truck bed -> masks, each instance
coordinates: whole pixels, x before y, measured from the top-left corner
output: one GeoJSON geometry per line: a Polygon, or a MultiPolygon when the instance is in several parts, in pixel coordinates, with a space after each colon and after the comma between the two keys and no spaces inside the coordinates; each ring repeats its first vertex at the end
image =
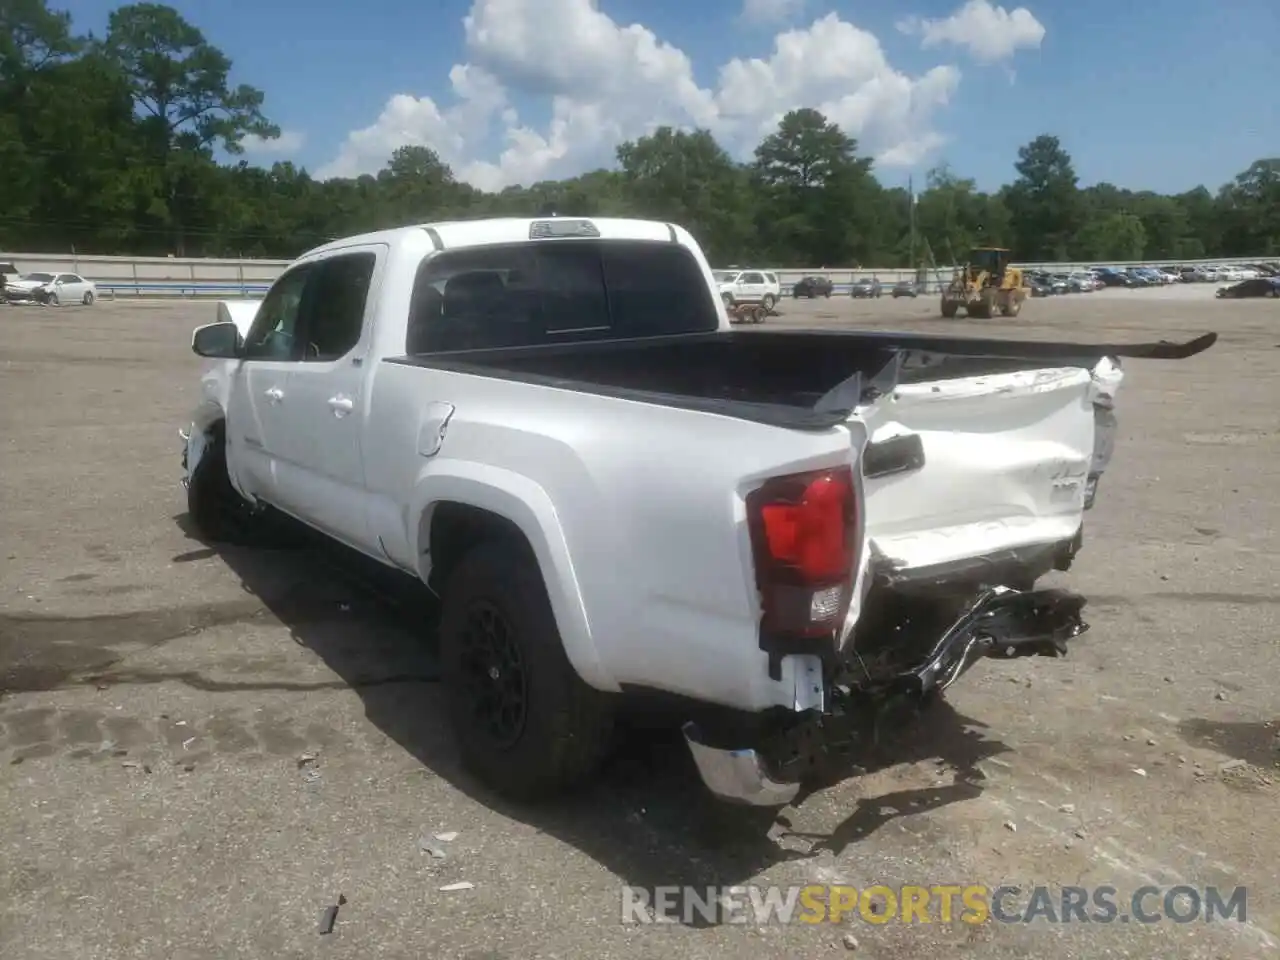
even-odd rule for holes
{"type": "Polygon", "coordinates": [[[404,356],[386,362],[500,378],[710,412],[798,430],[825,430],[846,420],[857,405],[899,385],[1051,367],[1092,367],[1105,356],[1176,360],[1204,351],[1217,339],[1213,332],[1185,343],[1088,344],[852,331],[797,330],[707,333],[627,340],[605,340],[404,356]]]}

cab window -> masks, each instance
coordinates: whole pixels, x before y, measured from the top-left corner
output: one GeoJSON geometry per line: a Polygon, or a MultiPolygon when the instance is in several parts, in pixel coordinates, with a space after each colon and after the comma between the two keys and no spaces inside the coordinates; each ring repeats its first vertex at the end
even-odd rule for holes
{"type": "Polygon", "coordinates": [[[245,341],[242,356],[246,359],[256,359],[285,361],[298,359],[300,351],[296,338],[304,289],[315,264],[304,264],[290,270],[280,277],[267,294],[259,308],[245,341]]]}
{"type": "Polygon", "coordinates": [[[569,239],[493,246],[445,253],[425,260],[417,275],[407,322],[406,352],[416,354],[711,332],[718,328],[719,313],[700,266],[689,251],[678,244],[650,241],[569,239]]]}
{"type": "Polygon", "coordinates": [[[376,255],[371,252],[359,252],[330,257],[315,264],[307,279],[301,305],[303,342],[300,358],[303,362],[324,362],[339,359],[351,351],[361,339],[367,302],[376,262],[376,255]]]}

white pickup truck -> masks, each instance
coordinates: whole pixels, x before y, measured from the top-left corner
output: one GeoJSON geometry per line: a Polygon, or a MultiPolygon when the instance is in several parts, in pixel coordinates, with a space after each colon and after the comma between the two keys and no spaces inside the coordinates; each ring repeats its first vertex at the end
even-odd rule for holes
{"type": "Polygon", "coordinates": [[[1059,655],[1081,630],[1082,597],[1034,586],[1051,569],[1065,569],[1082,543],[1082,521],[1109,453],[1120,357],[1182,358],[1209,347],[1214,333],[1187,344],[1081,345],[826,330],[749,332],[732,329],[705,257],[687,231],[663,222],[553,218],[440,223],[351,237],[313,250],[288,267],[259,304],[222,306],[223,321],[195,330],[193,351],[216,361],[202,376],[202,399],[183,438],[188,510],[209,540],[248,537],[282,513],[428,585],[438,596],[442,685],[464,763],[485,783],[516,798],[548,795],[591,773],[608,748],[613,720],[630,695],[662,693],[677,710],[704,783],[724,800],[784,806],[832,754],[853,749],[891,703],[929,701],[982,656],[1059,655]]]}

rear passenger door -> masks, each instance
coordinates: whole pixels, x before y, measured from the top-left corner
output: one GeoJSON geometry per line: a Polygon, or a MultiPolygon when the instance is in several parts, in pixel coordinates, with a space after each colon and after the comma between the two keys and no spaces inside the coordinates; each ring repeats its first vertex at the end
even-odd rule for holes
{"type": "Polygon", "coordinates": [[[350,247],[314,262],[302,300],[298,329],[300,350],[286,386],[285,425],[277,469],[278,505],[352,547],[370,552],[362,443],[371,330],[386,253],[385,244],[350,247]]]}
{"type": "Polygon", "coordinates": [[[766,292],[764,274],[757,272],[746,272],[741,276],[738,297],[741,300],[754,303],[762,300],[766,292]]]}

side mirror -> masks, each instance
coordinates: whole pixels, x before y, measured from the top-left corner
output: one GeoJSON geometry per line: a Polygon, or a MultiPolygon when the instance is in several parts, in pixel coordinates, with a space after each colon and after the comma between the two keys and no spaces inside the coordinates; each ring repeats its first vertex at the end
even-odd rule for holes
{"type": "Polygon", "coordinates": [[[192,349],[196,355],[208,358],[221,359],[236,359],[241,353],[242,339],[235,323],[227,322],[220,322],[201,326],[193,332],[192,349]]]}

